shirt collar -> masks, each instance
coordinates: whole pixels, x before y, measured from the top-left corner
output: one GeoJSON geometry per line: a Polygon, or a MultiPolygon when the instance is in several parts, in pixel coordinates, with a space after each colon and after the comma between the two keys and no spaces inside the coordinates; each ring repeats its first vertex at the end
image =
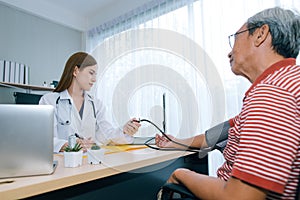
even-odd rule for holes
{"type": "MultiPolygon", "coordinates": [[[[60,99],[71,99],[72,101],[72,99],[69,93],[68,92],[67,88],[66,90],[62,91],[60,94],[60,99]]],[[[85,90],[84,95],[85,99],[92,101],[93,101],[93,97],[87,92],[85,90]]]]}
{"type": "Polygon", "coordinates": [[[69,94],[67,89],[63,91],[60,93],[60,99],[71,99],[71,96],[69,94]]]}
{"type": "Polygon", "coordinates": [[[253,83],[250,88],[249,88],[245,94],[246,97],[250,91],[259,83],[263,80],[269,75],[282,68],[293,65],[296,65],[296,59],[294,58],[287,58],[282,60],[281,60],[273,64],[264,71],[253,83]]]}

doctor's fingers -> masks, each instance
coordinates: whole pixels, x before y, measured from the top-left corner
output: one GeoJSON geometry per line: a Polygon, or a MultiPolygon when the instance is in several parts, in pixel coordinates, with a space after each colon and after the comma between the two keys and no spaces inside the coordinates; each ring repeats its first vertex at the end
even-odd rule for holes
{"type": "Polygon", "coordinates": [[[80,141],[82,142],[81,143],[86,146],[91,146],[96,143],[95,142],[95,141],[91,139],[84,139],[80,141]]]}
{"type": "Polygon", "coordinates": [[[130,128],[126,127],[125,126],[123,131],[125,135],[126,134],[132,136],[134,135],[136,131],[135,131],[130,128]]]}
{"type": "Polygon", "coordinates": [[[84,139],[83,142],[85,144],[92,145],[96,142],[91,138],[87,138],[89,139],[84,139]]]}
{"type": "Polygon", "coordinates": [[[126,126],[133,128],[134,130],[138,130],[141,125],[141,124],[135,121],[134,121],[131,120],[127,122],[126,126]]]}
{"type": "Polygon", "coordinates": [[[87,150],[88,149],[95,143],[91,140],[82,139],[78,139],[77,142],[78,143],[81,145],[83,152],[86,152],[87,150]]]}
{"type": "Polygon", "coordinates": [[[141,125],[134,117],[133,119],[129,120],[126,125],[133,127],[134,129],[138,129],[141,125]]]}
{"type": "Polygon", "coordinates": [[[131,135],[131,136],[135,134],[138,130],[138,127],[137,126],[133,126],[129,124],[127,124],[124,126],[124,130],[123,130],[125,134],[131,135]]]}

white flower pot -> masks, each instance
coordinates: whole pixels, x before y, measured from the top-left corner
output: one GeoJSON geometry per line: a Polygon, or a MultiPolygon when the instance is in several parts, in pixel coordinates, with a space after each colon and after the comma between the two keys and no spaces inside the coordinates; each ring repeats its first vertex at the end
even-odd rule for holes
{"type": "Polygon", "coordinates": [[[88,163],[91,164],[101,164],[101,162],[103,159],[103,158],[105,151],[104,149],[94,150],[89,150],[91,149],[87,150],[88,163]]]}
{"type": "Polygon", "coordinates": [[[78,167],[82,165],[83,153],[83,151],[78,151],[80,152],[64,152],[64,166],[67,167],[78,167]]]}

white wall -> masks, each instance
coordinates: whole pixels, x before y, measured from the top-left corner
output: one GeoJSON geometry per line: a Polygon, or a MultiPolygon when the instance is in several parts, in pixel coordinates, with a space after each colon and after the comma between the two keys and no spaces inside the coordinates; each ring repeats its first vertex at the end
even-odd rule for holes
{"type": "MultiPolygon", "coordinates": [[[[29,82],[32,85],[42,85],[45,80],[48,84],[53,80],[59,80],[61,74],[66,60],[74,51],[85,50],[85,34],[77,29],[74,29],[69,26],[63,26],[64,22],[56,22],[53,19],[49,20],[16,8],[0,1],[0,25],[1,29],[0,34],[0,60],[10,60],[26,64],[30,67],[29,82]]],[[[87,29],[92,28],[111,20],[132,10],[150,1],[151,0],[131,0],[121,1],[117,0],[113,3],[108,5],[100,11],[93,14],[93,16],[88,21],[87,29]]],[[[11,89],[0,86],[0,103],[13,103],[14,101],[13,92],[29,92],[22,89],[11,89]]],[[[32,93],[42,93],[40,92],[32,91],[32,93]]]]}
{"type": "MultiPolygon", "coordinates": [[[[14,61],[26,64],[30,67],[29,78],[29,83],[33,85],[42,85],[44,80],[48,83],[53,80],[59,80],[61,74],[66,60],[69,56],[76,51],[82,50],[82,41],[83,33],[77,30],[73,29],[57,24],[36,16],[31,15],[6,5],[0,2],[0,25],[1,29],[0,34],[0,59],[14,61]]],[[[7,89],[3,87],[0,87],[0,103],[10,103],[12,99],[11,94],[6,91],[7,89]]]]}

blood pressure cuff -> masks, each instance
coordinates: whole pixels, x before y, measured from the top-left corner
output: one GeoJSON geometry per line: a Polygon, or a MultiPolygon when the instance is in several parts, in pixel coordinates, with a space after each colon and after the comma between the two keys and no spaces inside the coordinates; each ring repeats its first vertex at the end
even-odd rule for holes
{"type": "Polygon", "coordinates": [[[218,149],[221,151],[223,151],[227,143],[228,133],[229,128],[231,127],[230,125],[230,121],[226,121],[224,122],[219,124],[205,131],[205,137],[208,147],[212,147],[214,149],[218,149]]]}

